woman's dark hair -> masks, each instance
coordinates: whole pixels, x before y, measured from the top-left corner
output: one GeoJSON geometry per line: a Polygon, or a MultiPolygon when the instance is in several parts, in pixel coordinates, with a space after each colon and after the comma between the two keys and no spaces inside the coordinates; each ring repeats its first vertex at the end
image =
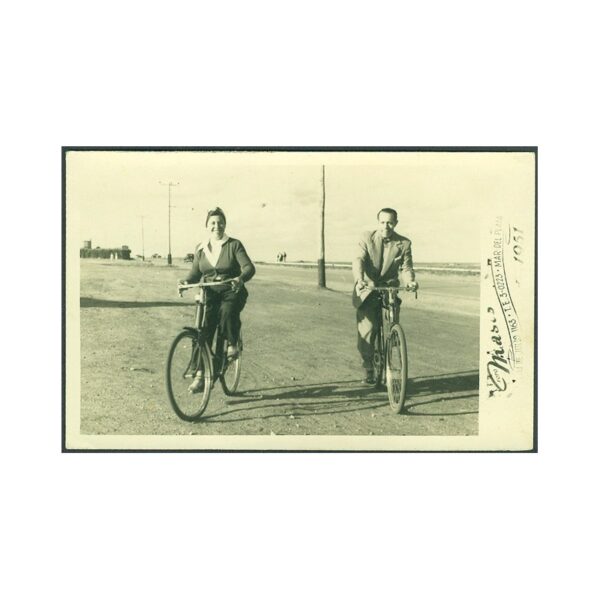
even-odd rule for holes
{"type": "Polygon", "coordinates": [[[221,216],[223,219],[225,225],[226,223],[226,218],[224,213],[222,209],[218,207],[215,207],[215,208],[208,211],[206,219],[205,226],[207,226],[209,218],[213,216],[221,216]]]}

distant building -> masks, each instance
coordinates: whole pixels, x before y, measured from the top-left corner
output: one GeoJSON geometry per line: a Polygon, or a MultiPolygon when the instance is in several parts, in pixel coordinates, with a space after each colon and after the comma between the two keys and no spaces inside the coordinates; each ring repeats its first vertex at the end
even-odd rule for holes
{"type": "Polygon", "coordinates": [[[84,246],[80,250],[80,258],[97,258],[110,259],[131,260],[131,251],[127,245],[123,245],[121,248],[105,248],[97,247],[93,250],[91,246],[93,242],[89,241],[84,241],[84,246]]]}

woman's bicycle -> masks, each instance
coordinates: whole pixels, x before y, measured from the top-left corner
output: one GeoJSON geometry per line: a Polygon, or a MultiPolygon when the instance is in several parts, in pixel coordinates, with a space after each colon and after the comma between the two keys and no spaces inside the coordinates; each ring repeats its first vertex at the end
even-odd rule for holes
{"type": "Polygon", "coordinates": [[[233,395],[236,391],[239,383],[241,372],[242,338],[240,333],[237,356],[228,359],[227,353],[228,343],[218,328],[215,337],[214,349],[210,346],[206,330],[206,288],[210,287],[228,285],[230,280],[178,285],[179,297],[186,289],[199,288],[195,298],[196,306],[194,327],[187,326],[175,337],[168,354],[166,366],[166,387],[169,400],[176,414],[182,419],[188,421],[195,421],[199,419],[207,407],[212,389],[218,378],[226,395],[233,395]]]}
{"type": "Polygon", "coordinates": [[[374,369],[377,385],[386,385],[390,406],[395,413],[401,413],[405,403],[408,371],[408,354],[405,334],[399,321],[400,315],[400,301],[397,297],[397,291],[413,291],[417,298],[417,291],[402,287],[386,287],[369,288],[380,294],[382,305],[380,323],[376,330],[374,346],[374,369]]]}

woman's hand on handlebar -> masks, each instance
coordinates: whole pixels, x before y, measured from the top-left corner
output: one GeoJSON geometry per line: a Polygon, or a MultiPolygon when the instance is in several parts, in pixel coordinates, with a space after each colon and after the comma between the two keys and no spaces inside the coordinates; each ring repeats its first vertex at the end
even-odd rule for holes
{"type": "Polygon", "coordinates": [[[239,277],[236,277],[230,281],[232,288],[233,291],[237,293],[242,288],[244,284],[243,280],[239,277]]]}

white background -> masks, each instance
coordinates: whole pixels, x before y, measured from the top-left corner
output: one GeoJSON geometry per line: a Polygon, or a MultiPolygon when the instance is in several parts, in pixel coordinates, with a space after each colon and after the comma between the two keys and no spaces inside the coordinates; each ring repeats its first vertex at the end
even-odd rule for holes
{"type": "Polygon", "coordinates": [[[598,199],[597,35],[592,3],[472,2],[121,2],[13,3],[3,10],[3,92],[2,96],[4,333],[2,546],[4,597],[121,598],[470,598],[598,597],[595,554],[598,539],[597,446],[598,412],[596,330],[595,210],[598,199]],[[60,284],[61,278],[60,145],[539,145],[539,275],[540,453],[532,454],[257,455],[253,454],[60,454],[60,284]]]}

